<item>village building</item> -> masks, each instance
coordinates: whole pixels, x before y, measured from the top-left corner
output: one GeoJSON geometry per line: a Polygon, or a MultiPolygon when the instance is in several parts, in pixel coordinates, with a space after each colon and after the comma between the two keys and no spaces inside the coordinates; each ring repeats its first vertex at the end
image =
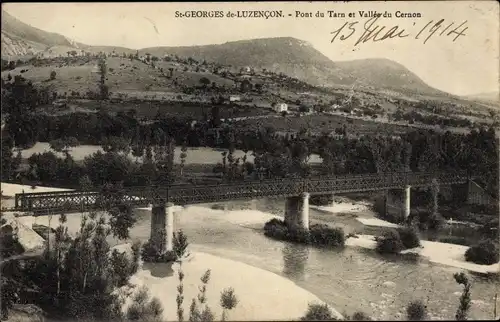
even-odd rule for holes
{"type": "Polygon", "coordinates": [[[274,111],[278,112],[276,113],[287,112],[288,110],[288,105],[285,103],[278,103],[273,106],[274,111]]]}

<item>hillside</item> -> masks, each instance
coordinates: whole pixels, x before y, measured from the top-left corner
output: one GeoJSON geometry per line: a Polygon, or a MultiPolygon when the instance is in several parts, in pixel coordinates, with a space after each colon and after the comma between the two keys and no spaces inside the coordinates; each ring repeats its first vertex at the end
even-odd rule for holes
{"type": "Polygon", "coordinates": [[[87,47],[86,45],[75,42],[60,34],[47,32],[24,23],[6,12],[7,11],[2,10],[2,19],[1,24],[2,36],[2,57],[29,55],[32,55],[46,50],[55,46],[61,46],[73,49],[77,49],[87,47]]]}
{"type": "Polygon", "coordinates": [[[415,92],[424,94],[439,95],[446,94],[429,86],[413,73],[400,64],[386,59],[370,59],[341,62],[333,62],[305,41],[289,37],[269,38],[238,41],[215,45],[180,47],[159,47],[147,48],[140,50],[141,54],[149,53],[155,56],[162,57],[167,54],[180,56],[215,62],[225,65],[240,66],[249,66],[260,69],[265,69],[275,72],[281,72],[315,85],[328,86],[349,86],[353,85],[370,88],[383,88],[415,92]]]}
{"type": "Polygon", "coordinates": [[[498,106],[500,99],[500,94],[497,90],[497,92],[488,92],[465,96],[466,99],[478,101],[488,103],[494,103],[498,106]]]}
{"type": "MultiPolygon", "coordinates": [[[[369,59],[352,61],[334,62],[317,50],[308,42],[290,37],[268,38],[236,41],[213,45],[177,47],[158,47],[146,48],[139,50],[139,54],[149,53],[160,58],[167,54],[182,57],[191,57],[197,60],[216,63],[227,66],[240,67],[248,66],[260,71],[264,69],[278,73],[283,73],[314,85],[330,87],[355,87],[371,90],[391,90],[409,94],[414,93],[436,96],[445,96],[449,95],[429,86],[413,73],[399,63],[385,59],[369,59]]],[[[135,54],[136,50],[123,47],[109,46],[90,46],[75,42],[60,34],[47,32],[33,27],[2,11],[2,57],[12,60],[24,56],[28,58],[36,55],[40,57],[52,57],[63,56],[74,50],[79,54],[89,53],[94,54],[100,52],[122,54],[135,54]]]]}

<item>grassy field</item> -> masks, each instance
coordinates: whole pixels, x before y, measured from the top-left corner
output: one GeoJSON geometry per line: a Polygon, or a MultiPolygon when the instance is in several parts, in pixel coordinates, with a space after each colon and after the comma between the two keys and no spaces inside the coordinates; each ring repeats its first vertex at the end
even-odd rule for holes
{"type": "Polygon", "coordinates": [[[395,133],[404,133],[412,130],[409,127],[356,119],[352,119],[338,115],[308,115],[300,117],[291,116],[276,118],[268,118],[245,120],[238,122],[244,127],[252,128],[267,127],[272,127],[279,131],[295,131],[303,128],[311,130],[313,132],[332,131],[345,125],[348,132],[350,133],[371,134],[388,132],[395,133]]]}
{"type": "MultiPolygon", "coordinates": [[[[40,110],[51,112],[53,114],[69,113],[79,111],[95,112],[101,108],[105,111],[112,113],[125,112],[132,110],[136,110],[138,119],[154,119],[159,113],[164,117],[177,117],[182,118],[186,117],[202,121],[205,114],[210,117],[213,105],[206,103],[184,102],[144,101],[106,101],[102,102],[97,100],[72,99],[68,100],[67,106],[64,110],[51,107],[41,107],[40,110]]],[[[268,115],[273,115],[276,113],[268,108],[258,107],[251,105],[238,105],[220,104],[220,117],[224,119],[229,118],[268,115]]]]}
{"type": "Polygon", "coordinates": [[[9,74],[13,77],[16,75],[20,75],[36,84],[40,84],[60,93],[75,91],[82,93],[86,93],[89,89],[95,91],[97,90],[98,75],[96,66],[92,64],[85,64],[80,66],[39,66],[41,67],[26,66],[18,67],[10,71],[4,71],[1,73],[4,80],[9,74]],[[56,77],[54,80],[50,80],[50,74],[52,71],[56,71],[56,77]],[[22,70],[28,70],[22,73],[21,72],[22,70]]]}

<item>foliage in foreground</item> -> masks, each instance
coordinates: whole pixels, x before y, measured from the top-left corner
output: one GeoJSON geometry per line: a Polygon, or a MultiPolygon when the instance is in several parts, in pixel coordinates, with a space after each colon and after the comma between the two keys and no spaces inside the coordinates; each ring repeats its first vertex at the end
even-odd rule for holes
{"type": "Polygon", "coordinates": [[[410,302],[406,309],[406,311],[407,319],[411,321],[419,321],[426,320],[427,318],[427,308],[425,304],[420,300],[410,302]]]}
{"type": "Polygon", "coordinates": [[[165,263],[170,263],[178,260],[182,258],[187,255],[187,248],[189,244],[186,236],[181,229],[176,233],[174,233],[173,240],[173,251],[165,251],[165,241],[166,239],[165,234],[161,234],[157,241],[154,237],[147,241],[144,245],[141,252],[142,258],[144,262],[165,263]]]}
{"type": "MultiPolygon", "coordinates": [[[[198,287],[199,293],[196,298],[192,298],[189,310],[189,321],[194,322],[210,322],[215,320],[215,314],[207,304],[207,297],[206,293],[208,284],[210,280],[211,271],[207,270],[200,279],[201,285],[198,287]]],[[[229,312],[236,307],[239,301],[236,296],[233,288],[226,288],[221,292],[220,299],[220,304],[223,310],[221,316],[222,321],[226,320],[229,312]]],[[[184,310],[183,306],[184,300],[184,290],[183,281],[185,276],[182,270],[182,263],[178,272],[179,284],[177,288],[177,295],[176,299],[177,305],[177,320],[180,322],[184,321],[184,310]]]]}
{"type": "Polygon", "coordinates": [[[462,272],[463,273],[455,273],[454,276],[456,282],[464,287],[462,294],[460,298],[460,303],[456,313],[455,317],[457,321],[462,321],[467,320],[467,316],[471,306],[471,301],[470,290],[472,285],[469,281],[466,275],[462,272]]]}
{"type": "Polygon", "coordinates": [[[327,304],[319,304],[309,303],[307,310],[304,316],[302,318],[301,316],[301,321],[338,321],[338,320],[334,315],[332,311],[328,306],[327,304]]]}
{"type": "MultiPolygon", "coordinates": [[[[13,304],[20,299],[29,299],[29,304],[33,304],[39,307],[52,319],[73,320],[77,319],[121,321],[126,320],[121,311],[123,301],[114,290],[128,283],[129,277],[137,271],[140,245],[137,243],[132,246],[132,258],[115,250],[112,251],[106,240],[112,232],[103,217],[98,217],[94,212],[82,219],[80,229],[75,238],[70,236],[65,225],[65,216],[60,216],[60,224],[55,230],[53,243],[47,247],[43,256],[23,261],[12,261],[7,265],[2,265],[2,301],[13,304]],[[4,289],[10,292],[5,294],[4,289]]],[[[8,316],[9,305],[2,305],[2,316],[8,316]]],[[[144,320],[142,315],[137,319],[144,320]]]]}
{"type": "Polygon", "coordinates": [[[264,234],[269,237],[280,240],[314,245],[318,246],[337,247],[343,247],[345,244],[345,235],[343,229],[338,227],[332,228],[325,224],[315,224],[311,225],[309,231],[301,229],[289,229],[283,220],[273,218],[264,225],[264,234]]]}
{"type": "Polygon", "coordinates": [[[471,247],[466,251],[465,256],[466,261],[473,262],[477,264],[489,265],[497,263],[499,260],[499,249],[497,245],[492,241],[488,240],[484,240],[475,245],[471,247]]]}

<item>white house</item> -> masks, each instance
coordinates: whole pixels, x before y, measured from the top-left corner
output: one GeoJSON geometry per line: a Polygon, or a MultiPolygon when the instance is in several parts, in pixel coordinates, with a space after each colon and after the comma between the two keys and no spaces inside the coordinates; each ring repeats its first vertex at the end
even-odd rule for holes
{"type": "Polygon", "coordinates": [[[241,101],[241,97],[237,95],[232,95],[229,97],[229,101],[232,102],[241,101]]]}
{"type": "Polygon", "coordinates": [[[288,105],[285,103],[277,103],[274,107],[273,109],[277,112],[280,113],[286,111],[288,111],[288,105]]]}

